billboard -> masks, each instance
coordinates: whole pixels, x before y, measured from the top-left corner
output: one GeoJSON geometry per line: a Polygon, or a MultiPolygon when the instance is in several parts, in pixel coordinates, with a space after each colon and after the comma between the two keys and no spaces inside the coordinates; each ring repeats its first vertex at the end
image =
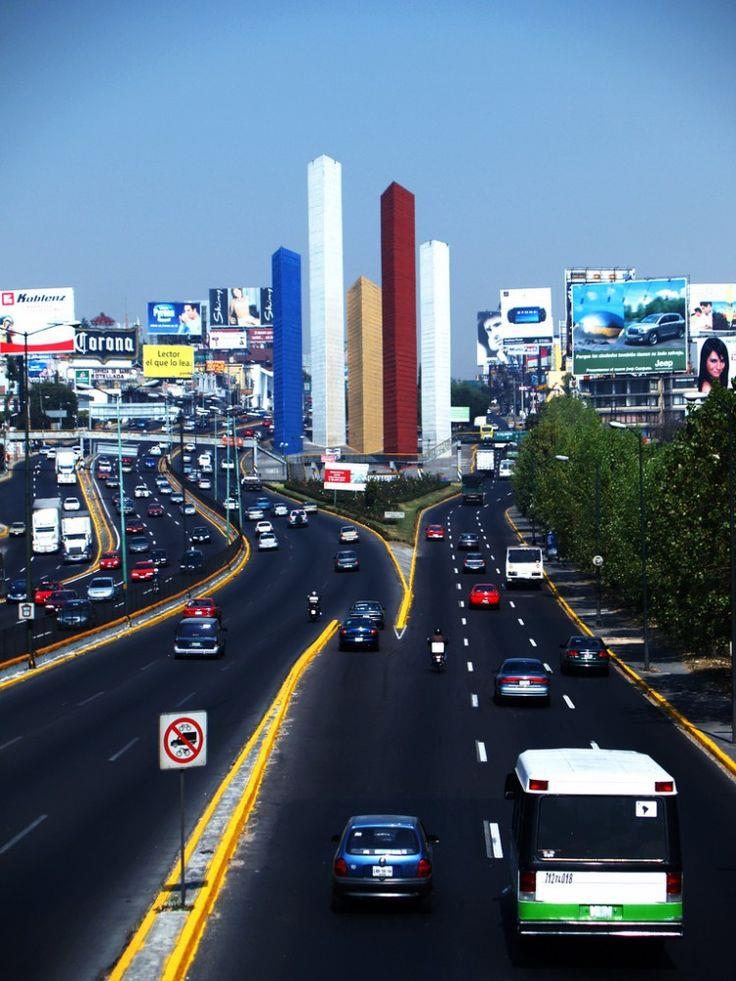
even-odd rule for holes
{"type": "Polygon", "coordinates": [[[554,332],[554,323],[552,311],[551,288],[531,288],[523,289],[500,290],[500,310],[501,318],[500,331],[503,339],[539,338],[552,337],[554,332]]]}
{"type": "Polygon", "coordinates": [[[369,468],[369,464],[327,463],[324,470],[324,489],[335,490],[365,491],[369,468]]]}
{"type": "Polygon", "coordinates": [[[476,363],[478,367],[485,367],[491,362],[499,359],[499,353],[502,349],[501,322],[501,316],[500,311],[486,311],[477,312],[477,354],[476,363]]]}
{"type": "Polygon", "coordinates": [[[74,290],[70,287],[63,288],[6,290],[0,291],[0,354],[13,355],[24,353],[24,334],[36,336],[28,336],[28,352],[34,354],[45,354],[72,353],[74,349],[74,290]]]}
{"type": "Polygon", "coordinates": [[[209,327],[256,327],[273,325],[272,289],[268,287],[226,287],[209,289],[209,327]]]}
{"type": "Polygon", "coordinates": [[[562,339],[564,352],[567,356],[571,356],[572,306],[572,284],[577,283],[606,283],[630,281],[636,279],[636,271],[634,267],[577,267],[565,269],[565,335],[562,339]]]}
{"type": "Polygon", "coordinates": [[[699,393],[706,394],[716,385],[727,387],[736,377],[736,336],[716,336],[711,333],[711,337],[699,337],[693,343],[692,348],[694,352],[692,360],[692,368],[697,377],[697,388],[699,393]]]}
{"type": "Polygon", "coordinates": [[[38,357],[29,357],[28,362],[28,376],[31,381],[42,381],[53,380],[56,374],[55,364],[53,359],[38,357]]]}
{"type": "Polygon", "coordinates": [[[205,363],[205,370],[207,373],[224,374],[226,371],[226,362],[219,360],[207,360],[205,363]]]}
{"type": "Polygon", "coordinates": [[[247,329],[248,343],[248,348],[252,350],[266,349],[273,347],[273,327],[257,327],[247,329]]]}
{"type": "Polygon", "coordinates": [[[75,354],[85,357],[94,358],[103,362],[114,358],[118,359],[135,360],[138,353],[137,328],[114,328],[116,329],[85,327],[77,327],[75,333],[75,354]]]}
{"type": "Polygon", "coordinates": [[[595,374],[669,372],[685,371],[687,367],[686,305],[687,299],[687,280],[683,278],[621,281],[620,282],[572,284],[572,345],[573,371],[574,375],[595,374]]]}
{"type": "Polygon", "coordinates": [[[148,333],[160,336],[175,335],[187,338],[202,339],[202,304],[198,302],[159,301],[148,303],[148,333]]]}
{"type": "Polygon", "coordinates": [[[194,370],[194,349],[187,345],[143,345],[143,365],[144,377],[151,378],[191,378],[194,370]]]}
{"type": "Polygon", "coordinates": [[[736,284],[691,284],[689,288],[689,332],[691,337],[707,336],[715,332],[736,330],[736,284]]]}
{"type": "Polygon", "coordinates": [[[469,406],[451,406],[450,411],[450,419],[451,423],[469,423],[469,416],[470,410],[469,406]]]}
{"type": "Polygon", "coordinates": [[[235,328],[214,329],[210,328],[208,332],[208,342],[210,349],[217,350],[248,350],[248,340],[247,331],[243,329],[235,328]]]}

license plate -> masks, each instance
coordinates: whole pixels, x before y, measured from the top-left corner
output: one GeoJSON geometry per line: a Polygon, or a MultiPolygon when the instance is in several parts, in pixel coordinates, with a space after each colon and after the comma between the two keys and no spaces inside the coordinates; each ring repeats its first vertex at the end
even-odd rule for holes
{"type": "Polygon", "coordinates": [[[378,878],[389,878],[393,876],[393,866],[373,866],[372,871],[373,877],[378,878]]]}
{"type": "Polygon", "coordinates": [[[519,682],[519,686],[522,687],[526,687],[530,686],[530,681],[527,679],[521,679],[519,682]]]}
{"type": "Polygon", "coordinates": [[[609,905],[591,905],[589,909],[589,914],[591,918],[609,919],[613,917],[613,907],[609,905]]]}

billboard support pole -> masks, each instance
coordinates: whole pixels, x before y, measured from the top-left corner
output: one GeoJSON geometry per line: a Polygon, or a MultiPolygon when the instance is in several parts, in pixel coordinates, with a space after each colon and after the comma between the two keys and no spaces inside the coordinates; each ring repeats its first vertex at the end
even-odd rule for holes
{"type": "Polygon", "coordinates": [[[116,398],[117,410],[118,475],[119,485],[120,516],[121,560],[123,580],[122,584],[124,604],[124,616],[128,618],[128,585],[126,531],[125,498],[125,491],[122,467],[121,407],[122,389],[121,386],[121,394],[116,398]]]}
{"type": "MultiPolygon", "coordinates": [[[[30,399],[28,369],[28,332],[24,336],[23,383],[25,404],[24,419],[25,467],[25,502],[26,534],[26,598],[29,603],[34,599],[32,588],[31,570],[32,546],[32,520],[30,454],[30,399]]],[[[28,658],[28,669],[35,669],[36,665],[33,634],[34,620],[29,618],[26,622],[26,642],[28,658]]]]}

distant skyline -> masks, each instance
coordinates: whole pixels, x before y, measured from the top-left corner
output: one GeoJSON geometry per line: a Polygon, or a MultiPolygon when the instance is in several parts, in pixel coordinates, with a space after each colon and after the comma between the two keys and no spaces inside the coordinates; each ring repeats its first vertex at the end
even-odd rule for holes
{"type": "Polygon", "coordinates": [[[736,6],[713,0],[605,4],[580,0],[429,0],[323,3],[215,0],[206,6],[189,0],[153,0],[144,4],[7,0],[0,7],[3,149],[0,159],[0,288],[74,286],[78,316],[145,319],[147,301],[205,299],[211,285],[269,285],[271,254],[281,245],[302,255],[304,332],[308,344],[307,164],[323,153],[342,163],[345,292],[362,274],[380,285],[380,194],[395,180],[416,195],[416,242],[448,242],[451,258],[453,377],[475,375],[476,311],[496,307],[500,288],[552,286],[555,321],[563,317],[562,282],[565,265],[636,266],[638,276],[688,276],[695,282],[718,283],[736,280],[736,215],[732,171],[736,157],[734,61],[736,6]]]}

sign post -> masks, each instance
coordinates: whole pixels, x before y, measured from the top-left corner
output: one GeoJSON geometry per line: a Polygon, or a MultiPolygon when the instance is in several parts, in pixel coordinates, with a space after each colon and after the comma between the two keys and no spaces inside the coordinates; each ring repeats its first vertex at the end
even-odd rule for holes
{"type": "Polygon", "coordinates": [[[185,868],[185,778],[184,771],[189,768],[206,765],[207,749],[207,711],[194,711],[186,714],[176,713],[162,713],[159,717],[159,765],[162,770],[180,770],[180,876],[181,908],[185,907],[186,891],[185,868]]]}

